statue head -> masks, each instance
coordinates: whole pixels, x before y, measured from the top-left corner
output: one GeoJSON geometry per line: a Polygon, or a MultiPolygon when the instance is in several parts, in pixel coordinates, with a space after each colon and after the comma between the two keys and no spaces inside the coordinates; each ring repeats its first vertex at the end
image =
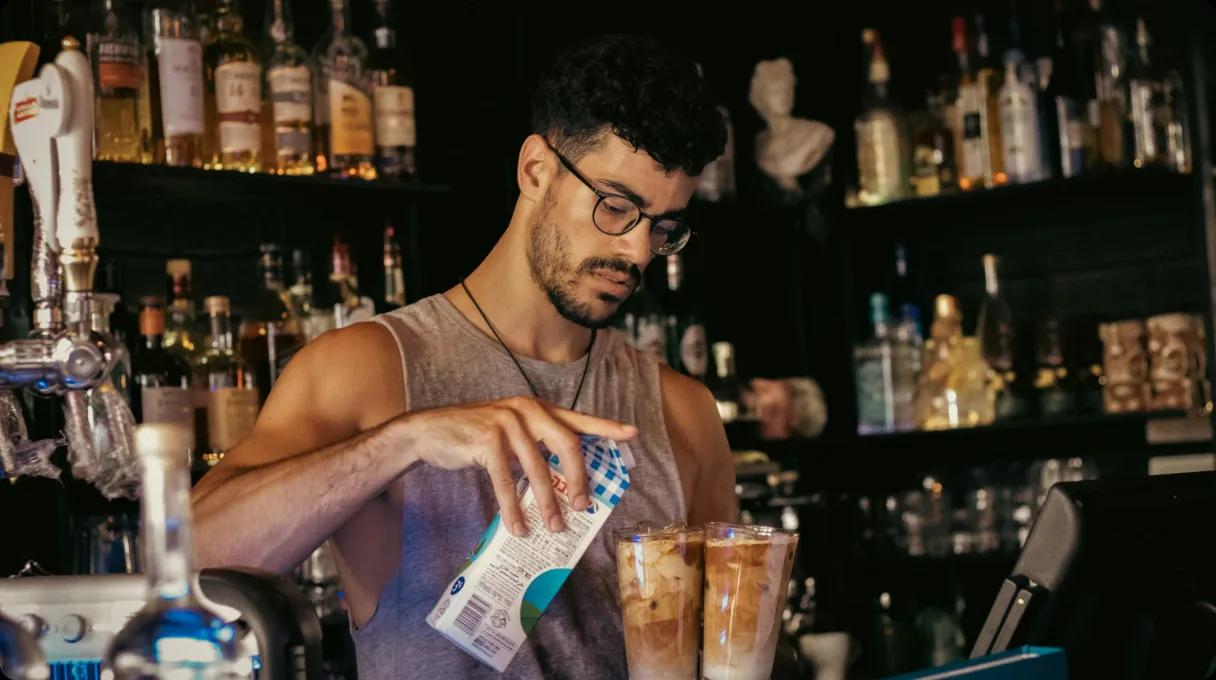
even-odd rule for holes
{"type": "Polygon", "coordinates": [[[793,108],[796,79],[791,62],[785,58],[761,61],[757,64],[752,78],[749,98],[750,102],[762,117],[766,119],[776,116],[789,116],[793,108]]]}

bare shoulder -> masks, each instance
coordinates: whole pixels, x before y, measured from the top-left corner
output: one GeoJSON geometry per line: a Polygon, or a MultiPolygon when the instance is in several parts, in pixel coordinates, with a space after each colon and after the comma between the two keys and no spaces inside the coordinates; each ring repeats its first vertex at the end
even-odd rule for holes
{"type": "Polygon", "coordinates": [[[734,519],[735,496],[734,491],[735,479],[729,444],[712,395],[705,385],[664,365],[660,365],[660,381],[663,414],[670,440],[677,457],[691,463],[692,483],[688,493],[689,521],[695,524],[710,521],[728,521],[734,519]]]}

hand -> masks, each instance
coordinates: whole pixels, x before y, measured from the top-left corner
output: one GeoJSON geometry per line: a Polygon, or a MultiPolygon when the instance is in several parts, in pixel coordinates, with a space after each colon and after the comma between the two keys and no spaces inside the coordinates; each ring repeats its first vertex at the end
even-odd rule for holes
{"type": "Polygon", "coordinates": [[[581,511],[588,507],[587,481],[579,436],[583,433],[624,441],[633,439],[638,433],[635,426],[578,413],[529,397],[515,397],[502,400],[447,407],[404,414],[401,418],[408,423],[415,452],[420,460],[437,467],[453,470],[476,466],[484,468],[489,474],[505,526],[517,537],[528,533],[515,493],[515,481],[510,462],[517,461],[529,479],[542,517],[550,531],[560,531],[565,527],[551,484],[548,462],[537,446],[542,442],[549,451],[559,457],[568,486],[567,492],[574,510],[581,511]]]}

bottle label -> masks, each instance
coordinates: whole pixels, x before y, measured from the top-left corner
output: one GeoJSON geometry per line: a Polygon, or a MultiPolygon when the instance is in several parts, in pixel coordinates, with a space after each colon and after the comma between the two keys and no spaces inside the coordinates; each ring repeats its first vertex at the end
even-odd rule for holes
{"type": "Polygon", "coordinates": [[[222,153],[257,152],[260,147],[259,111],[261,106],[261,67],[254,61],[235,61],[220,65],[215,71],[216,109],[218,114],[220,146],[222,153]]]}
{"type": "Polygon", "coordinates": [[[163,124],[165,137],[175,137],[185,135],[200,135],[204,132],[202,50],[199,40],[159,37],[156,39],[163,124]]]}
{"type": "Polygon", "coordinates": [[[192,396],[190,390],[178,387],[142,387],[140,392],[142,405],[142,423],[165,423],[181,425],[193,434],[193,409],[192,396]]]}
{"type": "Polygon", "coordinates": [[[104,40],[97,43],[97,65],[99,94],[103,96],[116,96],[120,91],[127,96],[134,96],[140,86],[140,56],[138,47],[134,42],[104,40]]]}
{"type": "Polygon", "coordinates": [[[701,323],[692,323],[687,326],[680,340],[679,352],[680,360],[685,371],[689,374],[700,379],[704,379],[708,371],[708,347],[705,329],[701,323]]]}
{"type": "Polygon", "coordinates": [[[306,122],[311,121],[311,88],[310,69],[305,66],[280,66],[269,70],[268,79],[273,109],[274,120],[275,124],[306,122]]]}
{"type": "Polygon", "coordinates": [[[888,116],[878,115],[858,124],[859,158],[861,189],[868,199],[875,201],[884,201],[903,196],[901,143],[896,121],[888,116]]]}
{"type": "Polygon", "coordinates": [[[253,430],[258,414],[258,395],[256,390],[237,387],[225,387],[210,391],[206,398],[208,428],[210,448],[214,451],[227,451],[253,430]]]}
{"type": "Polygon", "coordinates": [[[374,149],[372,123],[372,108],[370,99],[364,91],[346,82],[335,79],[329,79],[329,109],[332,120],[331,127],[331,153],[336,156],[372,156],[374,149]]]}
{"type": "Polygon", "coordinates": [[[376,144],[381,147],[413,147],[416,143],[414,108],[414,93],[412,88],[400,86],[379,86],[374,89],[375,122],[376,144]]]}
{"type": "Polygon", "coordinates": [[[1039,165],[1039,137],[1037,115],[1033,102],[1033,95],[1025,88],[1008,86],[1002,104],[1002,136],[1005,167],[1010,179],[1016,182],[1034,181],[1040,178],[1039,165]]]}

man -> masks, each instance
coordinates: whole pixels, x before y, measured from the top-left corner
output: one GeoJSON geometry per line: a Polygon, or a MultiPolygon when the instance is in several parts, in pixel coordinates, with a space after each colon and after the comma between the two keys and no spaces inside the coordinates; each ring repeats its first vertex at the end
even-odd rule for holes
{"type": "Polygon", "coordinates": [[[734,467],[713,399],[704,387],[628,347],[620,334],[604,327],[636,287],[653,256],[677,251],[691,234],[682,218],[702,169],[724,147],[724,123],[694,65],[672,54],[655,40],[618,35],[568,50],[539,86],[533,105],[533,132],[522,144],[516,169],[520,194],[508,228],[492,251],[467,279],[444,294],[319,338],[299,352],[274,388],[253,431],[194,490],[198,566],[245,564],[285,573],[330,538],[352,620],[361,679],[499,677],[428,627],[425,617],[499,508],[505,525],[519,535],[526,531],[514,494],[515,469],[529,475],[548,531],[563,525],[538,442],[560,456],[575,510],[587,507],[587,487],[576,432],[632,442],[631,488],[504,674],[513,678],[593,678],[626,676],[611,529],[645,520],[656,524],[734,519],[734,467]]]}

